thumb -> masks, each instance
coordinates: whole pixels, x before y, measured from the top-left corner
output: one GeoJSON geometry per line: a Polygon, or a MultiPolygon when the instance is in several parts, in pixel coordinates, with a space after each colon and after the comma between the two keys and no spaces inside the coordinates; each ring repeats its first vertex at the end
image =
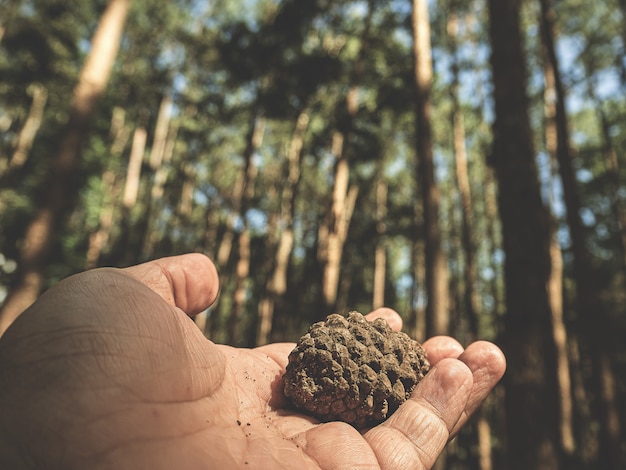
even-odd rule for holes
{"type": "Polygon", "coordinates": [[[216,300],[219,290],[219,277],[215,266],[209,258],[199,253],[191,253],[182,255],[162,258],[127,268],[122,270],[147,286],[160,296],[168,303],[179,308],[191,316],[195,315],[209,306],[216,300]]]}

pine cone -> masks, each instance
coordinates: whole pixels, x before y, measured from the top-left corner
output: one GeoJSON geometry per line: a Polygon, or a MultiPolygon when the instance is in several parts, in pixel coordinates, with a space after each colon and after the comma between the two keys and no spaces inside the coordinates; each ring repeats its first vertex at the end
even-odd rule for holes
{"type": "Polygon", "coordinates": [[[330,314],[325,321],[313,324],[305,335],[301,337],[291,354],[283,379],[284,393],[296,407],[325,421],[341,420],[360,428],[377,424],[389,417],[410,395],[414,387],[424,376],[430,368],[425,351],[418,342],[401,332],[393,332],[384,318],[368,322],[360,312],[349,312],[347,318],[337,314],[330,314]]]}

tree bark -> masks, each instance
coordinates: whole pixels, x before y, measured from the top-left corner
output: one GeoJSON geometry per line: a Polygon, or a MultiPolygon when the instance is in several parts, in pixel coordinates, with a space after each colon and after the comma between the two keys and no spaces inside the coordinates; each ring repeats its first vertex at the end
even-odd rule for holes
{"type": "Polygon", "coordinates": [[[387,259],[387,255],[385,243],[387,210],[387,201],[388,185],[384,175],[383,165],[381,164],[378,171],[379,176],[376,185],[376,225],[377,239],[375,251],[375,260],[373,286],[372,308],[374,309],[385,306],[386,265],[387,259]]]}
{"type": "Polygon", "coordinates": [[[230,260],[235,240],[235,227],[236,219],[241,216],[246,192],[249,185],[249,177],[248,170],[253,170],[248,159],[252,157],[252,153],[254,150],[254,130],[257,125],[258,116],[256,111],[253,111],[253,116],[251,119],[250,127],[247,138],[246,148],[244,151],[244,162],[240,172],[239,172],[230,197],[233,202],[233,211],[228,215],[225,230],[217,250],[217,260],[218,266],[225,267],[230,260]]]}
{"type": "Polygon", "coordinates": [[[262,143],[265,126],[265,119],[255,114],[250,125],[250,129],[244,154],[244,165],[242,169],[243,182],[240,193],[235,195],[239,206],[239,213],[242,223],[242,228],[238,237],[238,247],[234,283],[233,304],[229,320],[229,341],[232,345],[237,344],[239,337],[239,322],[245,308],[245,302],[247,294],[247,287],[246,283],[249,275],[250,261],[250,235],[246,217],[254,192],[254,186],[258,170],[253,159],[253,155],[262,143]]]}
{"type": "Polygon", "coordinates": [[[278,244],[276,248],[272,271],[269,273],[266,285],[266,291],[259,305],[259,318],[257,332],[256,345],[268,344],[272,335],[272,328],[276,306],[281,306],[285,294],[287,290],[287,277],[289,262],[295,241],[294,232],[295,204],[298,184],[300,180],[302,150],[304,143],[304,137],[310,121],[308,110],[304,109],[298,116],[287,153],[287,176],[282,189],[279,220],[277,224],[278,234],[278,244]]]}
{"type": "MultiPolygon", "coordinates": [[[[162,99],[149,159],[149,164],[154,173],[150,195],[149,211],[147,223],[148,227],[142,249],[143,259],[151,258],[156,248],[163,238],[164,231],[153,224],[159,219],[165,187],[178,131],[177,125],[171,122],[171,98],[167,96],[162,99]]],[[[190,192],[189,185],[193,193],[194,184],[190,179],[185,177],[179,203],[178,216],[184,216],[188,206],[190,197],[185,197],[186,193],[190,192]]],[[[185,176],[188,171],[184,171],[185,176]]]]}
{"type": "MultiPolygon", "coordinates": [[[[85,269],[91,269],[98,266],[102,253],[109,242],[116,216],[117,202],[120,197],[122,188],[119,176],[112,169],[106,169],[102,175],[101,181],[103,200],[100,210],[99,223],[97,230],[90,235],[88,248],[85,259],[85,269]]],[[[112,112],[110,136],[111,141],[110,154],[112,161],[121,158],[130,138],[130,128],[126,123],[126,112],[123,108],[115,107],[112,112]]]]}
{"type": "Polygon", "coordinates": [[[479,334],[478,320],[479,314],[478,299],[476,290],[477,282],[477,267],[475,258],[476,246],[473,236],[473,210],[469,176],[467,151],[465,142],[466,138],[464,117],[459,98],[459,68],[457,54],[458,21],[455,14],[451,13],[448,19],[448,38],[452,62],[451,68],[452,78],[450,93],[453,105],[451,118],[453,131],[453,143],[455,162],[456,183],[458,188],[461,205],[461,236],[464,258],[464,284],[463,301],[469,324],[470,334],[470,340],[476,340],[479,334]]]}
{"type": "Polygon", "coordinates": [[[172,105],[172,98],[168,95],[166,95],[162,98],[157,117],[152,145],[149,160],[150,167],[153,171],[157,171],[161,167],[164,160],[166,147],[170,128],[172,105]]]}
{"type": "Polygon", "coordinates": [[[329,314],[337,310],[337,294],[339,286],[340,267],[345,243],[359,188],[349,186],[350,165],[348,154],[349,140],[353,132],[354,123],[359,107],[360,80],[362,80],[365,58],[368,51],[369,34],[374,10],[374,1],[370,0],[368,4],[368,10],[360,40],[361,42],[359,52],[349,79],[349,87],[345,102],[345,116],[339,123],[333,135],[331,147],[331,152],[335,157],[334,179],[330,209],[318,232],[318,259],[322,266],[323,275],[322,284],[323,309],[329,314]]]}
{"type": "Polygon", "coordinates": [[[28,116],[19,134],[17,144],[14,152],[9,162],[8,172],[11,173],[20,168],[25,164],[33,144],[38,131],[41,125],[48,96],[48,92],[44,86],[40,84],[32,84],[29,88],[29,92],[32,96],[32,102],[28,116]]]}
{"type": "Polygon", "coordinates": [[[497,184],[495,180],[492,168],[487,167],[485,177],[484,185],[482,189],[483,202],[487,219],[487,233],[489,260],[488,265],[492,272],[490,287],[490,293],[493,299],[493,307],[491,313],[497,331],[501,330],[498,320],[505,309],[504,307],[503,278],[501,264],[496,261],[496,253],[500,244],[500,236],[497,201],[497,184]]]}
{"type": "Polygon", "coordinates": [[[582,330],[588,343],[594,377],[593,384],[598,401],[598,416],[600,426],[598,464],[603,469],[617,469],[620,465],[620,428],[619,409],[616,402],[615,383],[612,361],[606,344],[604,326],[609,324],[604,318],[600,300],[601,294],[587,245],[587,237],[580,213],[582,207],[578,191],[575,173],[572,163],[572,157],[565,102],[565,92],[560,76],[559,65],[554,40],[554,28],[555,14],[550,0],[540,0],[541,10],[541,31],[547,59],[547,69],[554,83],[555,99],[556,154],[559,172],[563,187],[563,194],[573,253],[573,271],[576,287],[576,301],[578,312],[582,321],[582,330]]]}
{"type": "Polygon", "coordinates": [[[141,177],[142,164],[145,152],[147,141],[147,130],[141,123],[134,131],[130,155],[127,169],[122,202],[125,209],[129,211],[133,208],[137,201],[141,177]]]}
{"type": "MultiPolygon", "coordinates": [[[[465,124],[459,96],[459,60],[457,56],[458,42],[458,19],[455,13],[450,13],[448,17],[447,31],[450,53],[452,57],[451,71],[452,75],[452,82],[450,92],[453,105],[451,120],[453,131],[453,144],[455,160],[456,181],[461,203],[461,232],[462,250],[464,258],[463,285],[463,298],[464,310],[467,316],[469,329],[468,342],[474,341],[480,337],[479,323],[480,311],[477,287],[478,283],[477,266],[475,257],[476,247],[474,240],[474,217],[467,156],[465,124]]],[[[479,455],[478,462],[481,470],[489,470],[493,469],[492,452],[491,425],[486,416],[485,409],[481,408],[477,412],[476,440],[479,455]]]]}
{"type": "MultiPolygon", "coordinates": [[[[557,234],[553,233],[551,239],[550,247],[551,265],[551,273],[548,285],[548,294],[550,301],[554,342],[557,355],[557,374],[559,390],[560,432],[562,450],[566,462],[570,462],[574,455],[575,447],[573,428],[573,412],[571,390],[570,368],[567,347],[567,334],[563,314],[563,263],[562,254],[557,234]]],[[[555,81],[555,71],[547,57],[544,45],[544,76],[545,84],[544,91],[545,143],[546,151],[551,160],[552,173],[556,173],[558,145],[558,135],[555,81]]],[[[552,204],[555,198],[550,184],[549,192],[552,204]]],[[[551,174],[550,181],[558,175],[551,174]]],[[[556,220],[552,222],[556,227],[556,220]]]]}
{"type": "Polygon", "coordinates": [[[329,215],[329,221],[322,226],[326,233],[320,233],[319,240],[324,247],[322,254],[323,264],[323,296],[326,312],[331,313],[337,310],[337,295],[339,284],[340,270],[344,247],[358,192],[357,186],[349,187],[349,162],[344,150],[343,135],[335,133],[333,147],[340,148],[340,155],[335,166],[335,174],[332,198],[332,203],[329,215]]]}
{"type": "Polygon", "coordinates": [[[416,92],[416,147],[418,159],[417,178],[420,184],[423,209],[423,221],[425,244],[425,258],[427,302],[426,307],[426,336],[447,334],[449,329],[448,292],[448,276],[446,260],[441,244],[441,232],[439,216],[440,193],[435,179],[433,153],[433,142],[431,124],[431,113],[432,63],[428,9],[426,0],[413,0],[413,9],[412,14],[414,65],[416,92]]]}
{"type": "Polygon", "coordinates": [[[489,0],[489,30],[492,49],[491,61],[494,87],[495,120],[493,126],[493,152],[490,158],[499,184],[499,207],[505,256],[506,313],[503,345],[509,368],[516,373],[505,375],[508,469],[522,469],[554,470],[561,468],[560,441],[558,421],[558,392],[556,380],[556,353],[552,336],[550,305],[546,289],[550,275],[550,217],[542,201],[526,95],[526,69],[520,25],[520,0],[489,0]]]}
{"type": "Polygon", "coordinates": [[[43,284],[44,271],[47,259],[54,237],[54,232],[70,199],[67,181],[72,181],[80,160],[82,145],[87,135],[88,126],[99,98],[104,93],[119,47],[125,21],[131,0],[111,0],[105,10],[92,40],[91,49],[81,72],[78,83],[74,90],[68,123],[65,128],[59,149],[52,162],[48,180],[45,185],[44,196],[39,209],[27,229],[19,255],[17,283],[9,294],[0,313],[0,336],[17,316],[33,302],[39,294],[43,284]]]}
{"type": "Polygon", "coordinates": [[[411,247],[411,272],[413,279],[413,284],[411,294],[411,303],[410,307],[412,326],[412,337],[423,340],[427,339],[426,332],[426,316],[425,305],[423,298],[425,294],[421,286],[425,285],[424,243],[420,240],[413,240],[411,247]]]}

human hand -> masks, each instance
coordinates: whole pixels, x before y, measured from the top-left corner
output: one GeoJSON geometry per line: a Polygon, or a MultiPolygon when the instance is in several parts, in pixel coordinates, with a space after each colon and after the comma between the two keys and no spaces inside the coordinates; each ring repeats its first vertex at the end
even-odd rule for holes
{"type": "MultiPolygon", "coordinates": [[[[215,344],[204,337],[189,317],[203,310],[217,298],[218,276],[213,264],[203,255],[193,254],[162,259],[123,270],[107,268],[89,271],[66,279],[42,295],[38,301],[16,320],[0,340],[0,468],[149,468],[153,469],[258,468],[338,469],[353,468],[430,468],[450,438],[456,434],[504,373],[505,361],[500,349],[488,342],[476,342],[464,350],[453,338],[437,337],[424,342],[433,368],[404,404],[383,424],[362,432],[343,422],[318,423],[312,418],[293,411],[282,394],[281,378],[293,343],[274,344],[252,349],[240,349],[215,344]]],[[[384,316],[396,331],[402,327],[398,313],[380,308],[368,317],[384,316]]]]}

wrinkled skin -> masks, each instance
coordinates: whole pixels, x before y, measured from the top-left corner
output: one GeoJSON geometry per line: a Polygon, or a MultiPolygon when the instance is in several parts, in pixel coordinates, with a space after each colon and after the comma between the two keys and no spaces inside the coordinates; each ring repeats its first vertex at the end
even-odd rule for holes
{"type": "MultiPolygon", "coordinates": [[[[71,277],[49,290],[12,325],[0,340],[0,468],[128,469],[172,469],[251,468],[344,469],[348,468],[429,469],[450,438],[455,435],[505,372],[505,360],[500,350],[489,342],[476,342],[465,349],[451,337],[436,337],[423,343],[434,367],[395,414],[383,424],[362,432],[342,422],[318,424],[314,419],[292,411],[281,392],[281,378],[293,343],[273,344],[253,349],[237,349],[207,341],[190,318],[216,300],[219,275],[209,259],[197,253],[158,260],[126,269],[97,269],[71,277]]],[[[378,309],[367,318],[385,317],[395,331],[401,329],[401,318],[391,309],[378,309]]]]}

